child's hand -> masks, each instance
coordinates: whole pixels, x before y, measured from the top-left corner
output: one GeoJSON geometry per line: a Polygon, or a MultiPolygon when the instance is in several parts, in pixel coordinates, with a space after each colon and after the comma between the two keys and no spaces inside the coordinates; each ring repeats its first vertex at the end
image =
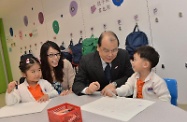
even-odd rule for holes
{"type": "Polygon", "coordinates": [[[112,97],[116,97],[117,93],[117,91],[115,90],[112,91],[108,89],[105,95],[106,96],[112,97]]]}
{"type": "Polygon", "coordinates": [[[61,92],[60,96],[62,96],[72,93],[72,92],[71,88],[70,90],[65,90],[61,92]]]}
{"type": "Polygon", "coordinates": [[[101,94],[104,96],[112,96],[107,94],[111,94],[107,91],[110,91],[114,93],[115,94],[116,94],[116,90],[115,86],[111,83],[109,84],[102,89],[101,94]]]}
{"type": "Polygon", "coordinates": [[[49,100],[49,96],[46,94],[45,94],[37,101],[40,102],[44,102],[49,100]]]}
{"type": "Polygon", "coordinates": [[[10,93],[16,86],[17,85],[18,85],[16,81],[13,81],[8,84],[7,92],[10,93]]]}

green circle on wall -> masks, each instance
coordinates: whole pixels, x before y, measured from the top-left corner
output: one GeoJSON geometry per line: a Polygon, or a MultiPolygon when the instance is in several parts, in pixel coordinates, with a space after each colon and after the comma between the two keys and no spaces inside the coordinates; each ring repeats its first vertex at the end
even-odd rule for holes
{"type": "Polygon", "coordinates": [[[54,20],[56,21],[53,21],[53,26],[52,24],[53,28],[53,30],[57,35],[59,31],[59,25],[58,21],[54,20]]]}

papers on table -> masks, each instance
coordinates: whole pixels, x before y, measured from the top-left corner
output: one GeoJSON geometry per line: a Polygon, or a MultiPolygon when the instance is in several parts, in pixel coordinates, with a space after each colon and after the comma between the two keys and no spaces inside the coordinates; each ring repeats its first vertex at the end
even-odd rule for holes
{"type": "Polygon", "coordinates": [[[40,112],[47,106],[50,101],[51,100],[44,102],[41,103],[37,102],[32,102],[22,103],[11,106],[6,106],[1,108],[0,111],[0,118],[5,117],[15,116],[28,114],[40,112]]]}
{"type": "Polygon", "coordinates": [[[97,114],[108,117],[123,121],[129,121],[129,120],[140,112],[147,108],[149,106],[153,104],[154,102],[146,100],[140,99],[136,99],[121,97],[113,98],[107,97],[103,97],[93,102],[86,104],[82,106],[81,107],[82,111],[83,110],[97,114]]]}

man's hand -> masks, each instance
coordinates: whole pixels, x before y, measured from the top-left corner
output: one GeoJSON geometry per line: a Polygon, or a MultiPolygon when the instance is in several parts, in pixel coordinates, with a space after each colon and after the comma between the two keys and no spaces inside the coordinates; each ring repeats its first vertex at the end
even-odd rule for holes
{"type": "Polygon", "coordinates": [[[100,86],[100,84],[96,81],[97,82],[92,82],[86,90],[86,94],[92,94],[96,91],[99,90],[100,86]]]}

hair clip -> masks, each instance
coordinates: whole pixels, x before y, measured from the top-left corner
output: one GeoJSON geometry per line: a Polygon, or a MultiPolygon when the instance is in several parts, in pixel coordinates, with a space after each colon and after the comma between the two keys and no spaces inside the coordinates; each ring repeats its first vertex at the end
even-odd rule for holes
{"type": "Polygon", "coordinates": [[[29,58],[26,59],[26,64],[29,64],[30,62],[29,58]]]}

